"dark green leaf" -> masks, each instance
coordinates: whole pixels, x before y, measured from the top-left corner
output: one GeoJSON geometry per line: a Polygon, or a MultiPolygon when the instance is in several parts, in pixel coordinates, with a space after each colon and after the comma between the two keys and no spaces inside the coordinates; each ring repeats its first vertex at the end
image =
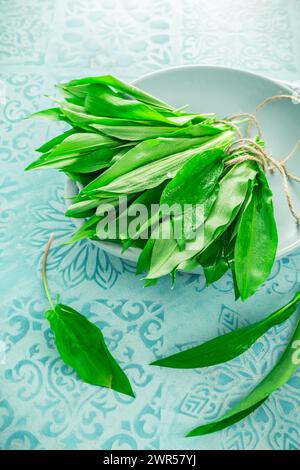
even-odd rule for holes
{"type": "Polygon", "coordinates": [[[235,272],[238,287],[242,300],[245,300],[253,294],[265,281],[270,273],[273,266],[277,250],[278,240],[277,230],[274,215],[272,200],[272,193],[267,183],[265,175],[261,171],[259,174],[258,185],[254,187],[251,197],[240,219],[235,247],[235,272]]]}
{"type": "Polygon", "coordinates": [[[300,321],[299,319],[293,336],[280,359],[269,373],[254,389],[251,393],[227,412],[223,417],[212,422],[198,427],[192,430],[187,436],[188,437],[198,436],[216,432],[236,423],[250,414],[262,404],[275,391],[289,381],[296,371],[298,367],[298,361],[293,360],[293,356],[295,352],[294,347],[294,343],[300,341],[300,321]]]}
{"type": "Polygon", "coordinates": [[[96,235],[96,228],[98,223],[101,218],[100,216],[93,215],[83,223],[83,224],[65,244],[71,244],[79,241],[86,238],[94,238],[96,235]]]}
{"type": "Polygon", "coordinates": [[[298,307],[300,300],[300,292],[298,292],[292,300],[286,305],[276,311],[261,321],[210,340],[203,344],[154,362],[153,364],[164,367],[189,369],[192,368],[206,367],[227,362],[242,354],[247,350],[264,334],[271,328],[284,322],[292,316],[298,307]]]}
{"type": "Polygon", "coordinates": [[[185,269],[187,260],[199,254],[211,244],[216,239],[222,234],[235,218],[246,196],[250,179],[255,178],[257,171],[253,162],[245,162],[230,169],[220,181],[218,194],[214,204],[204,224],[204,231],[202,226],[197,230],[195,240],[187,242],[185,249],[181,251],[173,246],[171,251],[167,240],[160,240],[161,246],[165,241],[166,249],[169,248],[169,256],[165,259],[163,264],[159,258],[151,260],[151,268],[147,276],[147,279],[157,278],[172,272],[175,268],[180,269],[185,269]]]}
{"type": "Polygon", "coordinates": [[[75,369],[79,376],[84,382],[95,385],[111,388],[119,392],[133,397],[134,395],[129,381],[127,377],[110,353],[106,345],[102,334],[98,327],[72,308],[58,303],[53,310],[46,311],[46,316],[54,333],[57,348],[64,362],[68,365],[75,369]]]}

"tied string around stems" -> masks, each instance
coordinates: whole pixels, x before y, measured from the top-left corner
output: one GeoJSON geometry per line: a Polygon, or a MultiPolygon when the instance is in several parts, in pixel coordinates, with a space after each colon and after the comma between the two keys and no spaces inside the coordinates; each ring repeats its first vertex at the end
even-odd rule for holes
{"type": "Polygon", "coordinates": [[[290,153],[284,160],[279,161],[275,159],[262,148],[258,143],[251,139],[247,138],[243,138],[236,141],[227,149],[226,153],[233,157],[224,164],[227,166],[232,166],[247,161],[255,161],[261,165],[264,172],[278,170],[282,176],[284,193],[286,197],[289,209],[297,224],[300,224],[300,215],[296,210],[293,203],[289,185],[289,179],[293,180],[300,183],[300,178],[289,171],[285,164],[296,152],[300,146],[300,139],[290,153]]]}
{"type": "MultiPolygon", "coordinates": [[[[282,160],[276,160],[264,149],[254,139],[250,138],[251,126],[255,123],[259,137],[262,138],[262,129],[256,115],[258,111],[268,104],[275,101],[282,100],[290,100],[300,105],[300,98],[290,95],[277,95],[268,98],[258,105],[253,114],[247,113],[238,114],[230,117],[225,121],[234,121],[242,117],[249,117],[248,125],[246,137],[243,137],[240,130],[237,134],[239,138],[232,144],[228,148],[226,153],[232,157],[224,165],[231,166],[247,161],[254,161],[261,165],[264,172],[278,170],[282,177],[284,193],[288,204],[289,209],[297,224],[300,225],[300,215],[295,208],[293,202],[289,186],[289,179],[300,184],[300,178],[289,171],[286,164],[296,153],[300,147],[300,139],[296,144],[288,155],[282,160]]],[[[237,127],[235,123],[231,123],[233,128],[237,127]]]]}

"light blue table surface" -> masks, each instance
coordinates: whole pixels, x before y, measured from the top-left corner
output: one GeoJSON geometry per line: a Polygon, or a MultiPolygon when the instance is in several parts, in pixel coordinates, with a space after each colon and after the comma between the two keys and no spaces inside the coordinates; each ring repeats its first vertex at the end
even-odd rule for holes
{"type": "Polygon", "coordinates": [[[34,149],[59,131],[57,125],[23,120],[25,116],[50,104],[44,95],[54,93],[53,86],[57,82],[85,75],[114,74],[125,80],[132,80],[147,72],[179,64],[207,63],[239,67],[296,82],[300,80],[300,0],[178,0],[0,0],[0,64],[1,68],[0,141],[1,170],[0,175],[0,300],[1,345],[6,347],[0,358],[0,448],[5,449],[292,449],[300,447],[300,373],[248,418],[227,430],[205,437],[185,439],[183,434],[197,425],[220,416],[233,402],[247,393],[272,366],[292,332],[292,322],[272,330],[247,353],[226,365],[202,370],[180,371],[155,368],[146,365],[156,358],[255,321],[288,301],[299,286],[300,250],[278,261],[268,281],[246,304],[234,303],[231,279],[229,275],[207,289],[202,276],[180,275],[175,290],[171,291],[169,279],[162,280],[158,286],[144,289],[131,264],[108,255],[85,241],[73,246],[60,245],[72,234],[74,227],[64,216],[65,205],[63,197],[64,177],[54,171],[24,173],[23,169],[34,157],[34,149]],[[61,293],[62,301],[83,312],[101,327],[111,351],[130,376],[137,398],[133,400],[108,390],[86,385],[59,359],[47,321],[43,317],[47,304],[41,285],[40,268],[42,249],[52,231],[56,234],[56,245],[49,258],[49,279],[52,291],[61,293]]]}

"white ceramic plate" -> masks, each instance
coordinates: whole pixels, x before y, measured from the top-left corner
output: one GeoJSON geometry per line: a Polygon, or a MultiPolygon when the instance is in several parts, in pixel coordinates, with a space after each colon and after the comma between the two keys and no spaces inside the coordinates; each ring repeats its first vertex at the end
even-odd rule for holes
{"type": "MultiPolygon", "coordinates": [[[[176,67],[152,73],[133,82],[139,87],[176,107],[180,107],[189,104],[187,110],[191,112],[206,113],[213,112],[222,117],[243,112],[253,112],[256,106],[266,98],[275,95],[283,93],[292,94],[292,88],[287,85],[256,74],[235,69],[222,67],[193,65],[176,67]]],[[[265,108],[260,112],[259,117],[262,126],[267,147],[274,157],[280,159],[289,153],[293,146],[300,137],[300,106],[288,101],[278,101],[265,108]]],[[[284,196],[281,177],[277,174],[267,174],[273,194],[275,213],[279,234],[278,257],[287,254],[300,245],[300,231],[290,213],[284,196]]],[[[135,262],[140,254],[140,249],[131,248],[122,255],[120,246],[108,242],[94,241],[96,245],[113,254],[135,262]]],[[[300,184],[294,183],[291,187],[291,192],[296,208],[300,213],[300,184]]],[[[289,162],[289,168],[296,174],[300,175],[300,152],[289,162]]],[[[75,195],[78,191],[76,184],[68,179],[66,186],[66,198],[75,195]]],[[[72,219],[77,227],[82,225],[84,219],[72,219]]],[[[68,206],[71,201],[67,200],[68,206]]]]}

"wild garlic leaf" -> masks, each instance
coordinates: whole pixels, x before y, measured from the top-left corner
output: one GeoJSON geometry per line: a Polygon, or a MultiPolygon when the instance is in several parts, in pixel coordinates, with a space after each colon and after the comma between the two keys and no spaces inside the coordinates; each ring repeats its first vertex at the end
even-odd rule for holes
{"type": "Polygon", "coordinates": [[[105,147],[111,147],[115,146],[120,145],[120,142],[107,136],[102,135],[94,133],[80,132],[69,136],[51,150],[48,154],[49,157],[59,156],[72,154],[76,154],[81,152],[85,152],[105,147]]]}
{"type": "Polygon", "coordinates": [[[262,320],[253,324],[236,330],[208,341],[200,345],[159,360],[151,364],[164,367],[188,369],[195,368],[206,367],[224,363],[231,360],[247,351],[255,342],[271,328],[284,322],[290,318],[295,313],[300,302],[300,290],[290,302],[262,320]]]}
{"type": "Polygon", "coordinates": [[[204,223],[204,230],[201,225],[196,231],[195,240],[187,242],[184,251],[173,249],[165,263],[163,264],[158,260],[151,262],[151,268],[147,276],[147,279],[157,278],[172,272],[175,268],[180,269],[182,265],[185,266],[187,261],[198,253],[199,254],[211,244],[216,239],[222,234],[235,218],[246,196],[250,179],[255,178],[257,171],[253,162],[246,162],[232,167],[219,182],[219,189],[217,197],[207,218],[204,223]]]}
{"type": "Polygon", "coordinates": [[[183,139],[161,138],[147,140],[141,143],[139,143],[122,156],[111,168],[104,173],[91,185],[85,189],[86,194],[90,191],[98,190],[122,176],[126,177],[130,172],[147,164],[162,160],[166,157],[188,150],[191,151],[191,149],[199,146],[206,142],[209,138],[205,137],[201,137],[193,140],[184,138],[183,139]]]}
{"type": "Polygon", "coordinates": [[[166,204],[170,205],[177,203],[182,205],[187,204],[201,204],[211,195],[223,170],[224,166],[223,160],[224,156],[223,150],[219,149],[211,149],[197,154],[184,164],[173,179],[168,183],[163,192],[161,198],[161,204],[166,204]]]}
{"type": "Polygon", "coordinates": [[[205,246],[206,246],[218,237],[234,219],[245,199],[250,181],[255,178],[257,172],[256,165],[251,162],[244,162],[231,168],[220,183],[220,189],[215,203],[212,208],[211,212],[205,223],[205,246]]]}
{"type": "Polygon", "coordinates": [[[117,150],[113,148],[104,148],[84,153],[61,155],[49,155],[45,154],[26,168],[28,170],[44,168],[56,168],[69,171],[69,172],[82,173],[86,173],[90,174],[99,170],[107,168],[111,165],[112,159],[117,152],[117,150]]]}
{"type": "Polygon", "coordinates": [[[172,107],[163,101],[136,87],[134,85],[128,84],[110,75],[104,75],[106,76],[92,77],[88,77],[71,81],[60,86],[64,89],[79,87],[86,85],[105,85],[113,88],[134,98],[147,104],[161,108],[172,112],[172,107]]]}
{"type": "MultiPolygon", "coordinates": [[[[190,239],[196,228],[197,221],[196,220],[196,209],[197,205],[202,205],[203,213],[203,217],[200,223],[204,222],[204,203],[212,194],[215,189],[224,168],[223,158],[225,153],[219,149],[210,149],[193,157],[185,163],[172,180],[167,185],[162,194],[160,204],[166,204],[170,207],[176,204],[181,206],[182,210],[182,218],[184,210],[184,238],[190,239]]],[[[177,214],[177,222],[179,222],[179,217],[177,214]]]]}
{"type": "Polygon", "coordinates": [[[89,85],[85,99],[85,109],[87,113],[102,116],[125,118],[129,120],[150,120],[156,122],[168,123],[168,119],[155,108],[148,105],[142,102],[131,99],[127,99],[107,88],[100,85],[89,85]]]}
{"type": "Polygon", "coordinates": [[[69,217],[80,218],[87,217],[92,213],[93,215],[93,209],[95,209],[99,204],[99,200],[97,199],[93,199],[95,200],[87,200],[74,203],[70,205],[65,213],[66,216],[69,217]]]}
{"type": "MultiPolygon", "coordinates": [[[[111,167],[92,183],[82,190],[81,194],[84,195],[94,196],[103,192],[118,194],[140,192],[144,190],[152,188],[161,184],[167,179],[174,177],[183,164],[192,157],[211,148],[224,148],[232,142],[233,136],[233,132],[226,132],[218,136],[212,138],[198,147],[187,150],[161,158],[160,149],[156,151],[156,157],[158,160],[152,162],[139,167],[132,171],[127,171],[128,162],[127,158],[130,151],[123,156],[117,163],[111,167]],[[123,173],[121,177],[115,177],[115,173],[120,171],[123,173]],[[106,179],[112,182],[104,185],[106,179]],[[118,163],[118,170],[115,169],[118,163]],[[122,165],[122,170],[119,169],[122,165]]],[[[137,155],[137,159],[144,158],[143,153],[137,155]]],[[[154,153],[152,158],[156,158],[154,153]]]]}
{"type": "Polygon", "coordinates": [[[62,304],[57,304],[54,309],[46,312],[46,316],[54,333],[56,346],[64,362],[75,370],[83,381],[90,384],[111,388],[118,392],[134,397],[130,383],[127,377],[110,353],[106,345],[102,334],[98,327],[72,308],[62,304]]]}
{"type": "Polygon", "coordinates": [[[198,262],[203,268],[206,280],[206,285],[210,285],[218,280],[226,273],[229,268],[229,265],[225,255],[224,250],[228,241],[227,229],[221,236],[212,243],[202,252],[198,258],[198,262]]]}
{"type": "Polygon", "coordinates": [[[64,116],[61,111],[59,107],[53,107],[55,108],[51,108],[39,111],[28,116],[28,119],[43,119],[57,121],[64,120],[64,116]]]}
{"type": "Polygon", "coordinates": [[[249,297],[264,283],[271,271],[276,256],[278,241],[277,229],[275,220],[272,199],[272,194],[264,174],[261,170],[258,176],[258,185],[253,189],[252,196],[242,214],[239,225],[235,247],[235,271],[238,288],[243,301],[249,297]]]}
{"type": "Polygon", "coordinates": [[[270,395],[283,385],[286,384],[296,371],[299,365],[297,361],[293,360],[295,350],[293,346],[295,342],[300,340],[300,321],[299,319],[292,338],[286,348],[283,354],[277,363],[267,375],[252,391],[252,392],[232,408],[222,417],[210,423],[197,427],[187,434],[187,437],[199,436],[219,431],[243,419],[250,414],[268,399],[270,395]]]}
{"type": "Polygon", "coordinates": [[[96,215],[92,215],[89,219],[86,220],[83,224],[73,235],[65,244],[71,244],[79,241],[86,238],[94,238],[96,235],[96,228],[98,223],[101,219],[101,217],[96,215]]]}
{"type": "Polygon", "coordinates": [[[131,232],[133,229],[132,223],[137,214],[138,218],[142,221],[141,223],[137,222],[135,234],[129,234],[125,229],[120,231],[119,235],[121,239],[126,239],[128,244],[130,239],[130,235],[132,235],[132,241],[142,236],[147,229],[151,227],[151,222],[155,215],[158,210],[160,198],[163,191],[166,183],[164,182],[159,186],[145,191],[141,194],[136,197],[122,214],[118,217],[118,221],[122,227],[122,220],[127,223],[123,225],[128,229],[130,226],[131,232]],[[143,205],[143,210],[145,210],[145,217],[141,217],[140,210],[143,205]],[[157,211],[154,211],[154,205],[158,206],[157,207],[157,211]]]}
{"type": "Polygon", "coordinates": [[[111,125],[91,124],[91,127],[107,135],[123,140],[138,141],[160,137],[167,137],[167,136],[179,138],[186,137],[194,138],[218,134],[222,132],[220,128],[200,123],[201,124],[189,125],[179,130],[171,126],[160,126],[160,127],[145,125],[132,126],[126,125],[121,126],[111,125]]]}
{"type": "Polygon", "coordinates": [[[56,146],[59,144],[69,136],[74,134],[78,132],[78,130],[72,129],[69,130],[57,136],[45,143],[35,150],[40,153],[45,153],[51,150],[56,146]]]}
{"type": "MultiPolygon", "coordinates": [[[[99,116],[93,115],[86,113],[85,108],[77,106],[67,103],[60,103],[60,108],[62,113],[65,117],[69,121],[74,125],[85,128],[90,128],[90,130],[94,130],[94,125],[104,126],[111,127],[121,127],[146,126],[150,128],[152,127],[150,122],[144,121],[128,121],[128,119],[117,118],[113,118],[105,116],[99,116]]],[[[173,130],[177,129],[174,125],[173,130]]]]}
{"type": "Polygon", "coordinates": [[[153,248],[155,240],[151,238],[149,238],[139,257],[137,264],[136,274],[141,274],[149,270],[150,268],[151,255],[153,248]]]}

